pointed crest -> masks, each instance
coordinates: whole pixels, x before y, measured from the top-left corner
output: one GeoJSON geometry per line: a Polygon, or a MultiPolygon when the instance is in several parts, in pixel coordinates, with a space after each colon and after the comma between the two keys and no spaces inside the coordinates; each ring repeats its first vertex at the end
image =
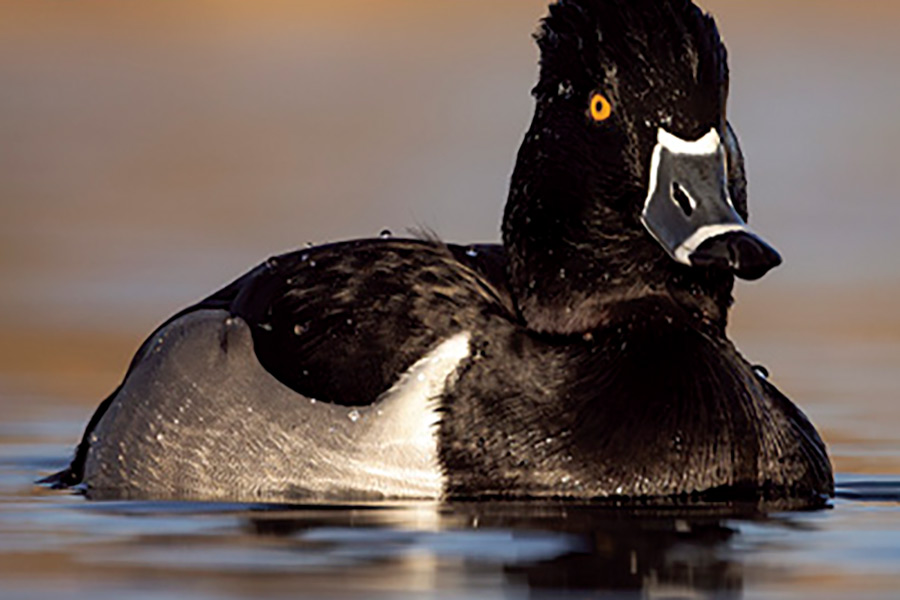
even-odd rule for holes
{"type": "Polygon", "coordinates": [[[728,84],[727,54],[713,19],[688,0],[560,0],[551,6],[536,37],[541,53],[541,79],[534,92],[538,99],[552,98],[564,90],[570,95],[585,96],[598,87],[620,102],[640,101],[643,119],[658,120],[661,125],[674,120],[676,128],[697,131],[680,131],[682,135],[707,132],[711,125],[719,125],[724,111],[728,84]]]}

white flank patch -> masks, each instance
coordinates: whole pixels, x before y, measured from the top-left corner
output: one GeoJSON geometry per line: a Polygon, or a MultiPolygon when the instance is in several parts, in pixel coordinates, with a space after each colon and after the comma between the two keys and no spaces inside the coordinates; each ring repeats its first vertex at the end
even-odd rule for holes
{"type": "Polygon", "coordinates": [[[378,451],[378,461],[367,461],[362,467],[370,477],[392,481],[396,485],[404,488],[404,495],[441,497],[444,487],[443,475],[438,458],[438,432],[436,426],[439,419],[437,412],[439,398],[454,381],[457,368],[470,354],[470,333],[463,332],[444,341],[412,366],[373,407],[377,413],[372,420],[372,427],[366,432],[364,446],[378,451]]]}
{"type": "Polygon", "coordinates": [[[744,231],[749,233],[749,229],[744,225],[740,224],[718,224],[716,225],[708,225],[700,228],[675,250],[675,257],[678,262],[690,266],[690,255],[705,242],[710,239],[728,233],[740,231],[744,231]]]}

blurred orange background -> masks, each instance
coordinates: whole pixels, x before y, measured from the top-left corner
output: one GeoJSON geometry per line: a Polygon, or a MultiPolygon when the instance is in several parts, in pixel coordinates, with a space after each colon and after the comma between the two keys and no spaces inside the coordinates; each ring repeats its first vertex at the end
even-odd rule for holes
{"type": "MultiPolygon", "coordinates": [[[[61,413],[88,418],[89,408],[117,383],[141,338],[169,314],[223,284],[269,255],[304,245],[426,226],[452,241],[496,241],[507,185],[519,142],[530,120],[537,54],[530,36],[547,7],[544,0],[219,1],[0,0],[0,409],[8,420],[61,413]]],[[[754,226],[783,252],[787,264],[758,284],[740,285],[732,335],[749,356],[768,365],[778,383],[822,425],[842,470],[900,472],[900,446],[894,433],[900,423],[900,290],[898,173],[900,73],[899,3],[880,0],[795,0],[791,2],[708,0],[701,4],[716,15],[732,55],[731,115],[747,154],[754,226]]]]}

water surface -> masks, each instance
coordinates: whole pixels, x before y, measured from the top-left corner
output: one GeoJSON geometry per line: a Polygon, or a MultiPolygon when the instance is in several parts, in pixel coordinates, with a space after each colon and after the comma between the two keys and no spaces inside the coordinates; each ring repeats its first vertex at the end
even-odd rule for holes
{"type": "Polygon", "coordinates": [[[649,509],[552,503],[406,504],[288,506],[183,502],[89,502],[79,496],[33,488],[32,477],[57,466],[68,446],[48,442],[73,424],[21,424],[15,443],[6,432],[0,437],[0,575],[3,598],[34,598],[60,595],[67,598],[255,598],[259,597],[360,598],[894,598],[900,581],[900,477],[840,476],[838,497],[829,508],[811,512],[768,512],[752,506],[649,509]]]}

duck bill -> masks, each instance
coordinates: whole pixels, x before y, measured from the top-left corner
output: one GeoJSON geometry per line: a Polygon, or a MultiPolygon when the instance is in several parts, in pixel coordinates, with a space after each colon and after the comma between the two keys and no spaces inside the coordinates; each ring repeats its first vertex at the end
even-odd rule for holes
{"type": "Polygon", "coordinates": [[[688,266],[732,271],[740,279],[757,280],[783,262],[779,253],[750,229],[734,208],[728,188],[726,151],[717,130],[713,129],[697,141],[686,141],[660,128],[651,166],[649,191],[641,217],[642,222],[649,232],[674,260],[688,266]]]}

